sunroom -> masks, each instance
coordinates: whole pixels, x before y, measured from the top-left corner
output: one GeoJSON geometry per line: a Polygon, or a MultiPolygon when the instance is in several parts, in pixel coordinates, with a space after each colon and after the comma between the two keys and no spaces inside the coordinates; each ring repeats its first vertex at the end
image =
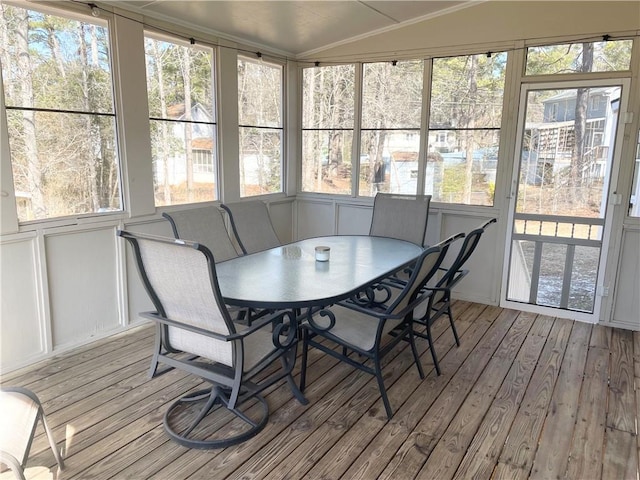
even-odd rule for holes
{"type": "MultiPolygon", "coordinates": [[[[637,478],[638,464],[636,377],[640,348],[640,3],[631,1],[557,2],[271,2],[3,1],[1,8],[0,182],[1,384],[27,386],[40,396],[58,442],[69,456],[61,476],[131,478],[239,478],[245,476],[280,478],[429,478],[504,477],[637,478]],[[496,217],[468,264],[469,273],[453,293],[461,343],[458,349],[444,326],[436,334],[444,371],[436,376],[426,345],[418,344],[428,378],[421,381],[405,359],[385,378],[396,415],[388,422],[373,380],[318,356],[309,386],[310,406],[297,405],[284,385],[267,394],[271,419],[265,431],[246,443],[212,453],[185,449],[163,437],[161,417],[168,403],[196,385],[186,374],[146,379],[153,329],[138,313],[152,309],[130,252],[117,229],[172,237],[171,224],[162,216],[225,202],[264,201],[281,243],[331,235],[368,235],[376,193],[431,195],[425,243],[431,245],[496,217]]],[[[27,465],[47,467],[27,474],[48,476],[56,463],[40,430],[27,465]]],[[[410,358],[410,350],[402,348],[397,358],[410,358]]]]}

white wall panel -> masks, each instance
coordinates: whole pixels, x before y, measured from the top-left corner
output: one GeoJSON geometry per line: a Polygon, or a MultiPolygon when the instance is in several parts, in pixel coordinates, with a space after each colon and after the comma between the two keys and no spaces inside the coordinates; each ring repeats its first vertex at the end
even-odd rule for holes
{"type": "Polygon", "coordinates": [[[46,343],[44,325],[40,317],[40,304],[38,291],[37,266],[35,251],[35,238],[28,238],[23,240],[4,242],[0,244],[0,282],[2,294],[0,312],[0,362],[3,371],[26,364],[32,359],[44,354],[46,343]]]}
{"type": "Polygon", "coordinates": [[[85,341],[93,337],[99,337],[110,331],[114,331],[121,326],[118,307],[119,303],[117,275],[115,228],[102,228],[88,231],[57,233],[45,237],[45,247],[53,345],[54,349],[85,341]]]}
{"type": "Polygon", "coordinates": [[[369,233],[372,219],[372,208],[369,206],[338,204],[337,207],[337,213],[338,217],[337,222],[337,234],[342,235],[365,235],[369,233]]]}
{"type": "Polygon", "coordinates": [[[303,239],[326,235],[331,235],[335,233],[335,210],[334,202],[330,201],[314,201],[299,199],[297,207],[297,226],[296,239],[303,239]]]}
{"type": "Polygon", "coordinates": [[[613,316],[612,320],[616,325],[636,330],[640,330],[640,230],[634,229],[628,229],[623,232],[623,241],[621,253],[621,259],[614,293],[615,297],[613,316]]]}

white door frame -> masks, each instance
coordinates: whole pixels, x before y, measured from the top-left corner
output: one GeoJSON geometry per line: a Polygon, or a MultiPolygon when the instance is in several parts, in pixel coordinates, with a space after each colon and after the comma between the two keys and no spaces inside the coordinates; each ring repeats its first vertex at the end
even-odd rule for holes
{"type": "Polygon", "coordinates": [[[554,81],[542,83],[522,83],[520,87],[520,97],[518,107],[518,121],[516,133],[515,151],[512,156],[513,164],[508,206],[508,217],[500,296],[500,306],[534,313],[595,323],[601,319],[601,311],[604,305],[602,300],[603,294],[607,294],[604,284],[606,268],[617,268],[617,252],[608,252],[615,208],[619,207],[615,194],[621,160],[621,154],[625,127],[622,117],[627,110],[631,82],[629,78],[603,79],[562,81],[554,81]],[[580,312],[507,300],[508,283],[515,209],[516,205],[520,171],[522,147],[528,91],[538,90],[567,89],[582,87],[592,87],[621,86],[619,115],[613,148],[612,162],[608,183],[605,187],[608,198],[605,213],[605,220],[594,302],[593,313],[580,312]]]}

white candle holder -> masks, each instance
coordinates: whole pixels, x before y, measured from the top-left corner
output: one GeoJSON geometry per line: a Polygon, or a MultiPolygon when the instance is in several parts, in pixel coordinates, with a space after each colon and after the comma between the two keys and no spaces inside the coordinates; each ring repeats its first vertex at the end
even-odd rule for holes
{"type": "Polygon", "coordinates": [[[316,261],[322,262],[326,262],[329,261],[330,257],[330,247],[326,246],[316,246],[315,249],[315,257],[316,261]]]}

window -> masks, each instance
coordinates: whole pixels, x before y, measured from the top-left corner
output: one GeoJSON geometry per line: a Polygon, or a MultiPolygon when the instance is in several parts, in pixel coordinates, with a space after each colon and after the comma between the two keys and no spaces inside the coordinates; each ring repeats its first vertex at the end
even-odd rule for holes
{"type": "Polygon", "coordinates": [[[581,72],[605,72],[630,70],[632,40],[610,40],[599,42],[589,42],[530,47],[527,50],[526,75],[538,75],[563,74],[581,72]]]}
{"type": "Polygon", "coordinates": [[[497,168],[498,151],[505,78],[506,53],[495,53],[491,56],[476,55],[434,59],[432,65],[431,94],[425,179],[425,194],[432,194],[432,201],[473,205],[493,205],[493,198],[497,168]],[[441,143],[446,137],[446,144],[441,143]]]}
{"type": "Polygon", "coordinates": [[[306,68],[303,72],[302,152],[302,191],[339,194],[352,194],[351,164],[354,118],[355,65],[331,66],[306,68]]]}
{"type": "Polygon", "coordinates": [[[378,191],[396,193],[416,193],[422,103],[423,61],[406,61],[404,62],[389,62],[371,63],[363,65],[363,83],[359,175],[359,196],[374,196],[378,191]]]}
{"type": "Polygon", "coordinates": [[[108,31],[106,22],[93,19],[70,18],[7,5],[3,3],[0,8],[4,20],[0,24],[0,58],[3,68],[4,89],[14,185],[20,222],[83,214],[122,210],[121,183],[117,146],[108,31]]]}
{"type": "Polygon", "coordinates": [[[159,206],[212,201],[217,199],[216,133],[213,64],[213,51],[209,48],[193,45],[182,45],[147,35],[145,41],[148,98],[149,104],[155,204],[159,206]]]}
{"type": "Polygon", "coordinates": [[[239,56],[238,63],[239,139],[240,181],[241,196],[246,197],[256,195],[283,192],[282,171],[283,120],[282,114],[283,67],[278,65],[239,56]]]}

